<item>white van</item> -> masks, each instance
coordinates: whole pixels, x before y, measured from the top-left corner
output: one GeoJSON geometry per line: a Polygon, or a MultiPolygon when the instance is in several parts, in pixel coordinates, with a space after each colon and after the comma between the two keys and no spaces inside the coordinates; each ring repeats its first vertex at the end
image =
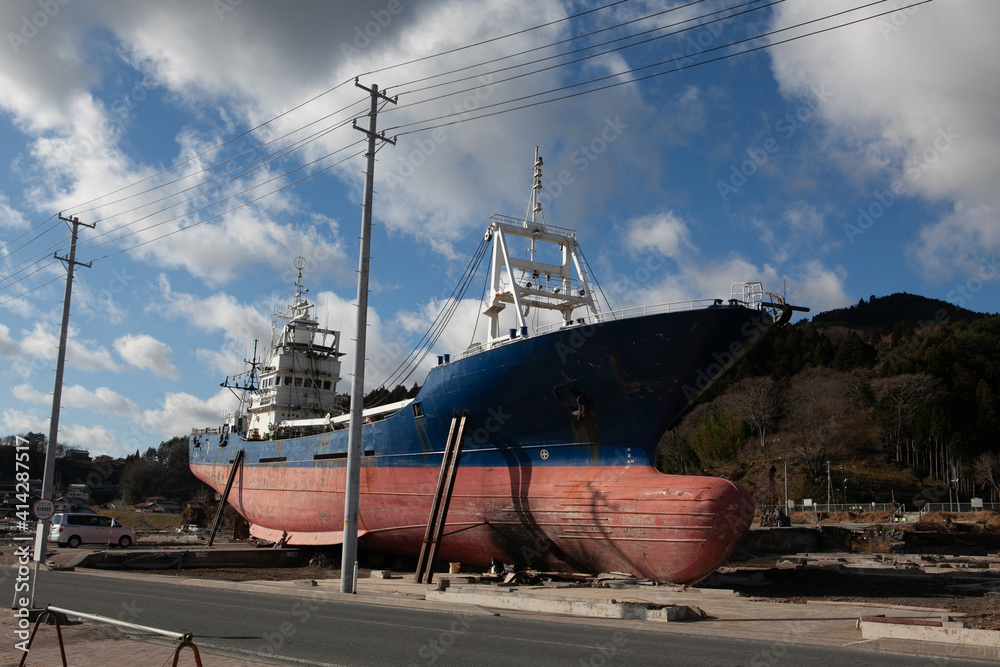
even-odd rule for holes
{"type": "Polygon", "coordinates": [[[122,525],[111,517],[94,514],[57,513],[52,518],[48,540],[63,547],[75,548],[83,544],[117,545],[124,549],[130,546],[135,542],[136,537],[133,529],[122,525]]]}

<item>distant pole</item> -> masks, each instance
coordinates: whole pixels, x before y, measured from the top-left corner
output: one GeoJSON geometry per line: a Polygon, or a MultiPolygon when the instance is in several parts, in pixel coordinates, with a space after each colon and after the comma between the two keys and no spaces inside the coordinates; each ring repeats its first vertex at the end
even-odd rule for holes
{"type": "MultiPolygon", "coordinates": [[[[71,241],[68,257],[60,257],[54,253],[54,257],[66,263],[67,267],[67,276],[65,290],[53,396],[49,435],[46,450],[41,497],[52,500],[55,457],[56,451],[61,403],[61,396],[67,343],[74,269],[77,264],[89,268],[91,263],[80,263],[75,260],[78,230],[81,225],[93,229],[96,224],[87,225],[75,217],[66,218],[60,214],[59,219],[71,224],[71,241]]],[[[34,569],[31,590],[31,605],[34,606],[35,587],[33,579],[37,577],[38,565],[45,560],[50,519],[37,522],[34,558],[34,569]]]]}
{"type": "Polygon", "coordinates": [[[830,468],[830,461],[827,461],[826,464],[827,469],[828,493],[828,507],[832,505],[832,480],[830,468]]]}
{"type": "Polygon", "coordinates": [[[355,120],[354,127],[368,135],[367,167],[363,205],[363,215],[359,258],[358,307],[356,335],[356,346],[353,371],[344,512],[344,527],[340,589],[342,593],[356,593],[356,583],[352,574],[355,570],[357,561],[358,513],[360,479],[362,423],[369,281],[372,206],[376,144],[377,138],[394,145],[395,141],[377,133],[377,116],[379,99],[396,104],[396,98],[391,99],[380,92],[376,83],[370,89],[363,86],[355,79],[356,86],[369,92],[371,97],[368,130],[358,127],[355,120]]]}
{"type": "Polygon", "coordinates": [[[782,459],[784,464],[784,486],[785,506],[785,510],[786,514],[789,511],[788,494],[787,462],[787,459],[782,459]]]}

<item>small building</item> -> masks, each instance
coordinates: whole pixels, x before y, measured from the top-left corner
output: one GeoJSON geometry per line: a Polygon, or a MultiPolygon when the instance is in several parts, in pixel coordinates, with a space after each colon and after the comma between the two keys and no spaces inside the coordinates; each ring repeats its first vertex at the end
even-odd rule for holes
{"type": "Polygon", "coordinates": [[[90,512],[89,503],[81,501],[80,499],[66,496],[62,496],[53,500],[56,513],[77,512],[90,512]]]}

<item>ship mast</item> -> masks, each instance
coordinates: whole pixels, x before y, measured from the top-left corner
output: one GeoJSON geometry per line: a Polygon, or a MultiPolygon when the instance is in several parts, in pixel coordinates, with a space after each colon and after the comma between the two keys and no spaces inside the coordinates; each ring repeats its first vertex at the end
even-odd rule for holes
{"type": "Polygon", "coordinates": [[[517,327],[512,335],[527,336],[526,315],[531,308],[559,311],[563,322],[569,325],[577,308],[586,307],[588,317],[595,321],[601,318],[601,312],[587,269],[587,265],[573,231],[545,224],[541,200],[543,162],[536,146],[533,179],[526,220],[494,215],[485,236],[493,242],[490,276],[490,295],[484,310],[490,321],[490,344],[496,344],[509,338],[501,335],[500,314],[509,303],[514,306],[517,327]],[[539,261],[539,244],[558,248],[561,258],[558,264],[539,261]],[[527,259],[515,256],[511,246],[519,238],[528,240],[527,259]]]}

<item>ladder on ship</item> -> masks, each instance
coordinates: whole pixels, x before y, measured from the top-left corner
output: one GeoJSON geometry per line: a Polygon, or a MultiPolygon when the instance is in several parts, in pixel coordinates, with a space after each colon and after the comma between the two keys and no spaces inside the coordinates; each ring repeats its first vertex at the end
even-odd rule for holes
{"type": "Polygon", "coordinates": [[[415,583],[432,583],[433,565],[443,533],[457,470],[460,460],[467,418],[464,413],[461,417],[455,416],[452,420],[442,460],[438,481],[432,500],[432,504],[417,566],[415,579],[415,583]]]}

